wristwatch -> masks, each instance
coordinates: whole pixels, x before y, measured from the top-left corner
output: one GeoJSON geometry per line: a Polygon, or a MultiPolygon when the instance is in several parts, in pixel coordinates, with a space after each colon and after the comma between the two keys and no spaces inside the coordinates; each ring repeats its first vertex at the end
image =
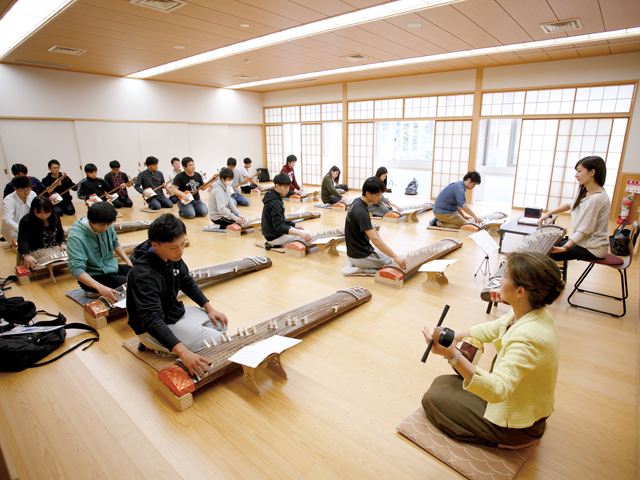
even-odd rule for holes
{"type": "Polygon", "coordinates": [[[456,356],[448,360],[448,363],[453,367],[455,367],[458,363],[460,359],[462,356],[462,354],[460,350],[457,350],[456,356]]]}

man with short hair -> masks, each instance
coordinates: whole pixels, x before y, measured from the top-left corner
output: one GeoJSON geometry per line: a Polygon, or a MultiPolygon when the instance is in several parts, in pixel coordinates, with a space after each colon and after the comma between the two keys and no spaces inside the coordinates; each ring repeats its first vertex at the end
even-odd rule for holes
{"type": "Polygon", "coordinates": [[[286,164],[282,167],[281,172],[287,174],[291,181],[290,185],[289,190],[285,196],[289,197],[294,194],[299,194],[303,191],[297,182],[295,176],[294,168],[298,158],[294,155],[289,155],[286,159],[286,164]]]}
{"type": "Polygon", "coordinates": [[[240,225],[244,224],[245,220],[240,214],[231,197],[229,190],[232,184],[232,180],[234,175],[233,171],[224,166],[219,173],[219,179],[214,183],[209,198],[209,203],[208,205],[210,218],[214,224],[219,225],[221,230],[226,230],[227,226],[236,223],[240,225]]]}
{"type": "Polygon", "coordinates": [[[166,189],[168,195],[170,195],[168,198],[175,204],[180,200],[176,195],[171,194],[171,185],[176,175],[182,172],[180,159],[174,156],[171,160],[172,169],[167,175],[167,182],[170,182],[166,189]]]}
{"type": "Polygon", "coordinates": [[[240,185],[249,182],[243,179],[240,172],[236,172],[235,169],[237,165],[237,160],[231,157],[227,159],[226,167],[232,171],[233,175],[232,182],[230,187],[232,188],[232,193],[230,192],[231,197],[235,204],[239,206],[249,206],[251,202],[249,199],[240,193],[240,185]]]}
{"type": "Polygon", "coordinates": [[[19,225],[20,219],[29,213],[31,204],[33,200],[37,195],[32,190],[32,183],[28,176],[15,176],[11,183],[14,189],[13,193],[6,196],[3,201],[2,234],[5,240],[9,243],[17,242],[19,225]]]}
{"type": "Polygon", "coordinates": [[[87,163],[84,168],[86,178],[79,182],[77,193],[78,198],[87,201],[91,195],[95,195],[99,197],[104,201],[108,200],[106,194],[108,191],[108,184],[102,179],[97,177],[97,167],[91,163],[87,163]]]}
{"type": "Polygon", "coordinates": [[[179,215],[184,218],[189,219],[196,217],[202,217],[208,215],[208,208],[200,199],[199,189],[204,183],[201,175],[195,171],[195,165],[194,160],[190,157],[184,157],[181,161],[184,171],[176,175],[174,179],[171,188],[172,193],[181,199],[178,203],[179,215]]]}
{"type": "Polygon", "coordinates": [[[261,190],[256,178],[256,175],[251,175],[250,170],[252,165],[252,161],[249,157],[243,159],[243,167],[240,173],[240,182],[239,184],[241,192],[245,194],[250,194],[252,190],[258,188],[258,190],[261,190]]]}
{"type": "Polygon", "coordinates": [[[221,339],[220,333],[226,331],[228,320],[225,314],[216,311],[190,275],[188,267],[182,259],[186,238],[186,226],[181,220],[170,214],[163,214],[151,223],[148,230],[148,240],[137,246],[131,257],[133,264],[127,285],[127,308],[129,316],[128,323],[138,336],[142,349],[147,348],[163,356],[173,354],[179,356],[184,366],[188,369],[190,374],[202,375],[210,364],[205,358],[192,352],[205,348],[205,342],[211,343],[211,337],[218,343],[221,339]],[[201,308],[185,305],[176,299],[179,289],[201,308]]]}
{"type": "Polygon", "coordinates": [[[61,196],[62,200],[54,205],[54,209],[59,216],[65,215],[75,215],[75,208],[74,208],[72,196],[69,189],[77,191],[77,187],[68,176],[61,180],[60,163],[55,159],[51,159],[48,163],[49,174],[41,180],[42,182],[48,189],[54,187],[50,194],[50,199],[54,193],[55,193],[61,196]]]}
{"type": "Polygon", "coordinates": [[[163,174],[158,169],[158,159],[153,156],[148,156],[145,161],[147,169],[141,172],[138,176],[134,187],[138,192],[142,194],[143,199],[152,210],[158,210],[162,208],[172,208],[174,204],[171,200],[164,195],[163,188],[158,188],[165,183],[163,174]]]}
{"type": "Polygon", "coordinates": [[[103,296],[115,303],[116,299],[114,289],[126,283],[131,263],[119,242],[116,232],[112,225],[116,218],[117,212],[109,202],[99,202],[88,208],[87,215],[74,223],[69,233],[67,243],[67,249],[71,274],[75,277],[88,298],[96,298],[103,296]],[[114,256],[114,251],[126,264],[122,266],[114,256]]]}
{"type": "Polygon", "coordinates": [[[129,181],[129,176],[125,173],[120,171],[120,163],[116,160],[112,160],[109,165],[112,170],[103,177],[108,186],[108,191],[112,191],[118,188],[120,189],[113,192],[117,194],[117,198],[112,202],[114,207],[117,208],[125,207],[129,208],[133,206],[133,203],[127,192],[126,185],[129,181]]]}
{"type": "Polygon", "coordinates": [[[275,176],[273,180],[275,186],[264,195],[263,202],[263,208],[261,220],[262,233],[270,246],[282,246],[302,238],[306,241],[311,241],[311,235],[305,231],[302,227],[297,227],[294,222],[286,220],[283,198],[287,193],[291,184],[291,179],[286,173],[280,173],[275,176]]]}
{"type": "MultiPolygon", "coordinates": [[[[47,189],[37,178],[28,176],[28,170],[26,166],[22,164],[12,164],[11,171],[14,177],[25,176],[30,180],[32,187],[33,191],[38,195],[47,189]]],[[[14,187],[12,182],[9,182],[5,187],[4,191],[3,198],[14,192],[14,187]]]]}
{"type": "Polygon", "coordinates": [[[481,183],[481,177],[479,173],[475,171],[470,171],[464,176],[462,181],[454,182],[450,184],[442,190],[435,200],[433,211],[436,222],[436,226],[443,228],[457,229],[473,220],[478,223],[482,223],[482,221],[468,206],[466,202],[466,190],[472,190],[477,185],[481,183]]]}
{"type": "Polygon", "coordinates": [[[347,249],[347,257],[350,263],[342,271],[343,275],[365,274],[374,275],[377,270],[390,264],[394,261],[402,268],[406,268],[406,260],[394,252],[381,238],[373,226],[368,210],[368,205],[379,202],[385,189],[384,184],[378,177],[370,177],[364,183],[362,189],[362,196],[353,201],[345,221],[345,238],[347,249]]]}

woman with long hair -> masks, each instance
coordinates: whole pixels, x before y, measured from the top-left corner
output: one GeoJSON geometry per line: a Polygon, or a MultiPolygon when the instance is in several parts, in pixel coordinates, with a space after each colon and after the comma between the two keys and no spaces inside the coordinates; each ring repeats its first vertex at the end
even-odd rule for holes
{"type": "Polygon", "coordinates": [[[59,246],[62,252],[66,252],[66,242],[64,232],[58,215],[50,200],[46,197],[42,196],[38,196],[33,199],[30,208],[30,212],[20,220],[18,234],[18,251],[24,262],[31,267],[35,267],[38,263],[32,254],[37,250],[59,246]]]}
{"type": "Polygon", "coordinates": [[[438,343],[444,328],[438,327],[431,334],[425,326],[423,334],[427,343],[434,339],[432,352],[444,357],[459,375],[445,375],[436,378],[423,398],[422,404],[428,418],[442,431],[460,441],[495,447],[520,448],[527,446],[543,435],[547,418],[553,412],[555,388],[559,364],[559,339],[555,321],[545,306],[552,303],[562,294],[565,284],[557,264],[547,256],[537,253],[509,253],[504,275],[501,279],[501,299],[511,305],[509,313],[495,320],[476,325],[465,331],[448,332],[453,341],[447,348],[438,343]],[[462,356],[456,346],[464,337],[472,337],[485,343],[492,342],[496,347],[496,354],[490,372],[481,369],[462,356]]]}
{"type": "Polygon", "coordinates": [[[571,260],[575,259],[586,260],[602,259],[607,255],[609,247],[608,237],[609,233],[609,218],[611,205],[609,197],[603,187],[606,179],[606,166],[604,160],[597,156],[589,156],[578,161],[575,167],[576,172],[575,177],[579,184],[578,194],[571,204],[566,203],[548,212],[541,217],[539,224],[542,225],[551,215],[571,210],[572,228],[573,232],[571,236],[564,239],[556,246],[552,248],[551,258],[557,261],[571,260]]]}
{"type": "Polygon", "coordinates": [[[321,199],[323,203],[332,205],[343,201],[347,199],[341,195],[336,186],[339,182],[341,171],[335,164],[324,177],[322,182],[321,191],[321,199]]]}
{"type": "MultiPolygon", "coordinates": [[[[369,211],[370,215],[378,217],[382,217],[391,211],[395,208],[399,213],[402,213],[402,209],[400,207],[393,203],[383,195],[378,203],[373,203],[368,206],[369,211]]],[[[380,167],[376,172],[376,177],[380,179],[383,183],[385,187],[385,192],[387,189],[387,180],[388,172],[385,167],[380,167]]]]}

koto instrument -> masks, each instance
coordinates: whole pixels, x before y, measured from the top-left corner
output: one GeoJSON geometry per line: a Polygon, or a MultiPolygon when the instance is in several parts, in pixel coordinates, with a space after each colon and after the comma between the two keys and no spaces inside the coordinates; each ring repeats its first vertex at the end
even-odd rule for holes
{"type": "MultiPolygon", "coordinates": [[[[548,255],[553,247],[559,243],[562,238],[566,235],[566,229],[557,225],[548,225],[539,228],[532,233],[526,236],[520,244],[513,248],[512,252],[536,252],[548,255]]],[[[501,301],[500,294],[500,290],[501,286],[500,279],[504,274],[506,263],[504,261],[496,273],[485,286],[481,293],[481,299],[490,303],[486,313],[490,313],[491,305],[501,301]]]]}
{"type": "Polygon", "coordinates": [[[452,251],[462,247],[462,241],[450,238],[444,239],[417,250],[399,255],[404,257],[407,263],[407,268],[403,269],[394,261],[391,265],[379,269],[375,276],[375,283],[377,283],[399,289],[404,286],[404,281],[416,273],[423,264],[441,257],[452,251]]]}
{"type": "Polygon", "coordinates": [[[113,223],[112,225],[116,233],[125,233],[133,231],[144,230],[148,229],[152,221],[144,220],[139,220],[137,221],[123,222],[113,223]]]}
{"type": "Polygon", "coordinates": [[[285,197],[285,199],[289,198],[288,199],[293,202],[301,202],[311,196],[313,201],[318,201],[318,197],[319,191],[317,191],[309,192],[303,191],[298,194],[294,194],[288,197],[285,197]]]}
{"type": "MultiPolygon", "coordinates": [[[[53,269],[54,266],[66,266],[68,263],[68,258],[67,251],[63,252],[59,246],[44,248],[29,253],[38,263],[35,267],[31,268],[27,265],[23,264],[16,266],[16,274],[20,284],[25,284],[30,283],[30,278],[33,273],[37,273],[41,271],[48,270],[51,281],[55,284],[57,283],[54,276],[53,269]]],[[[20,261],[22,261],[22,257],[19,253],[20,261]]]]}
{"type": "Polygon", "coordinates": [[[419,222],[417,215],[433,209],[434,205],[433,203],[428,202],[422,204],[410,205],[402,207],[403,212],[391,211],[383,216],[383,220],[398,223],[402,217],[408,218],[406,219],[414,224],[419,222]]]}
{"type": "Polygon", "coordinates": [[[275,186],[272,182],[270,183],[259,184],[260,189],[256,188],[251,190],[250,194],[253,195],[259,196],[264,194],[275,187],[275,186]]]}
{"type": "MultiPolygon", "coordinates": [[[[179,359],[176,364],[159,371],[158,377],[178,399],[173,398],[172,403],[179,403],[179,409],[188,408],[192,403],[191,393],[239,366],[227,359],[244,347],[251,345],[276,335],[288,337],[295,337],[337,316],[370,300],[372,294],[364,287],[351,287],[322,298],[303,306],[281,313],[250,327],[239,328],[237,334],[223,333],[221,343],[208,343],[196,353],[207,359],[211,365],[202,377],[190,375],[179,359]],[[185,402],[187,394],[189,401],[185,402]]],[[[248,388],[259,394],[250,369],[245,368],[245,383],[248,388]]],[[[271,358],[269,368],[286,376],[280,364],[279,355],[271,358]]]]}
{"type": "MultiPolygon", "coordinates": [[[[307,251],[313,247],[318,246],[321,254],[326,254],[335,256],[339,256],[337,249],[337,244],[345,238],[345,227],[339,227],[333,229],[321,231],[311,234],[311,241],[307,242],[301,238],[285,245],[285,254],[301,258],[305,256],[307,251]]],[[[377,232],[381,226],[374,223],[372,225],[377,232]]]]}
{"type": "MultiPolygon", "coordinates": [[[[261,222],[261,216],[253,216],[245,219],[245,223],[241,225],[237,224],[234,224],[227,226],[226,233],[231,236],[238,237],[243,233],[250,233],[254,231],[256,226],[259,226],[261,222]]],[[[289,221],[300,220],[308,220],[318,218],[322,215],[318,212],[308,211],[310,212],[298,212],[285,214],[285,219],[289,221]]]]}
{"type": "Polygon", "coordinates": [[[463,225],[460,228],[461,231],[467,231],[473,233],[477,232],[481,230],[488,230],[490,234],[494,234],[497,233],[497,229],[502,222],[496,222],[505,218],[509,215],[501,212],[495,212],[490,214],[480,217],[482,221],[481,223],[474,222],[463,225]],[[494,232],[489,231],[493,225],[494,232]]]}
{"type": "MultiPolygon", "coordinates": [[[[272,266],[271,258],[264,256],[255,256],[204,267],[189,271],[196,284],[201,285],[216,281],[224,280],[239,276],[248,273],[261,270],[272,266]]],[[[126,284],[114,290],[120,294],[116,296],[117,303],[113,303],[108,299],[102,296],[96,300],[85,305],[85,319],[95,328],[101,328],[107,324],[106,318],[110,316],[115,315],[125,310],[123,299],[126,300],[126,284]]]]}

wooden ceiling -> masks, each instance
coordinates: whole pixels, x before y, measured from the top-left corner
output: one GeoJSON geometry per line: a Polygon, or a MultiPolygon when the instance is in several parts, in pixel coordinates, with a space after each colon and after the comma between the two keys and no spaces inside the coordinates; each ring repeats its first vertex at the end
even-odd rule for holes
{"type": "MultiPolygon", "coordinates": [[[[156,76],[152,80],[188,84],[224,86],[255,81],[233,78],[239,75],[249,75],[261,80],[346,67],[356,65],[339,57],[359,53],[371,57],[371,63],[479,48],[636,27],[640,26],[640,0],[467,0],[461,2],[308,37],[156,76]],[[539,24],[575,18],[581,19],[584,28],[567,33],[545,34],[539,24]],[[416,23],[420,23],[419,29],[407,26],[416,23]]],[[[187,4],[168,14],[132,4],[127,0],[78,0],[2,59],[2,63],[37,66],[68,71],[118,76],[123,76],[193,55],[283,30],[387,2],[382,0],[186,0],[187,4]],[[87,52],[79,56],[48,52],[54,46],[83,49],[87,52]]],[[[640,51],[640,36],[630,38],[460,59],[323,77],[310,81],[273,84],[249,89],[262,92],[354,81],[466,69],[539,62],[640,51]]],[[[0,15],[4,13],[15,0],[0,0],[0,15]]]]}

